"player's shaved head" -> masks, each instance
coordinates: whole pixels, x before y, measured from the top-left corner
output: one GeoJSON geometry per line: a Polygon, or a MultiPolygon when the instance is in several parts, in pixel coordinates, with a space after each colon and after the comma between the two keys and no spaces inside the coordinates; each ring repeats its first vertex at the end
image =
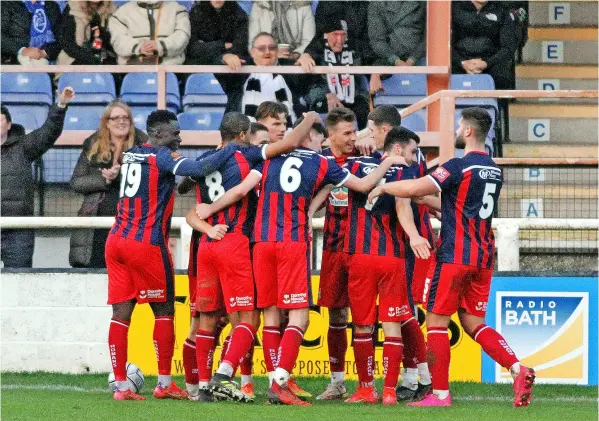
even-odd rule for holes
{"type": "Polygon", "coordinates": [[[476,138],[479,142],[484,143],[487,136],[491,128],[492,124],[492,120],[489,113],[485,109],[478,107],[473,107],[471,108],[467,108],[462,111],[462,119],[465,126],[470,126],[474,130],[476,138]]]}
{"type": "Polygon", "coordinates": [[[177,150],[181,142],[180,134],[180,130],[177,117],[173,112],[166,110],[156,110],[149,115],[146,122],[146,130],[148,134],[150,144],[157,147],[167,147],[173,150],[177,150]]]}
{"type": "Polygon", "coordinates": [[[394,105],[380,105],[369,113],[367,119],[372,121],[375,126],[380,126],[384,124],[388,124],[390,126],[401,126],[401,116],[399,112],[394,105]]]}
{"type": "Polygon", "coordinates": [[[250,121],[247,116],[239,112],[230,112],[225,114],[219,129],[220,131],[222,142],[239,141],[245,142],[248,133],[250,129],[250,121]]]}

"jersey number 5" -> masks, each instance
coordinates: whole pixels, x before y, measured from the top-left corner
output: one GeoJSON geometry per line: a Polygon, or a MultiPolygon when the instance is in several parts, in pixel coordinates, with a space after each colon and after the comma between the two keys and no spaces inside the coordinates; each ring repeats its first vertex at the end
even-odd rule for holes
{"type": "Polygon", "coordinates": [[[482,219],[486,219],[490,217],[494,209],[495,204],[494,199],[492,195],[496,192],[497,185],[493,183],[486,183],[485,188],[482,199],[483,203],[479,211],[479,217],[482,219]]]}
{"type": "Polygon", "coordinates": [[[131,197],[135,196],[140,186],[142,175],[142,171],[141,164],[137,163],[126,163],[121,166],[121,172],[120,197],[126,196],[131,197]]]}
{"type": "Polygon", "coordinates": [[[280,184],[283,190],[288,193],[292,193],[296,191],[299,187],[301,183],[301,174],[298,169],[302,166],[303,162],[301,159],[295,157],[291,157],[286,159],[281,168],[280,177],[280,184]]]}

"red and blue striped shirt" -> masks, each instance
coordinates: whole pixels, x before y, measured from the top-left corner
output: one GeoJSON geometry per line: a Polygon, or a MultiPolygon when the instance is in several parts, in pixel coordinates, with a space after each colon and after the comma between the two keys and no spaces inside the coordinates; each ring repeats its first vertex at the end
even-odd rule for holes
{"type": "Polygon", "coordinates": [[[503,172],[485,152],[470,152],[462,158],[454,158],[440,166],[428,176],[442,193],[442,224],[437,253],[437,261],[447,263],[453,263],[492,269],[494,264],[494,235],[491,227],[494,209],[497,205],[500,192],[503,182],[503,172]]]}

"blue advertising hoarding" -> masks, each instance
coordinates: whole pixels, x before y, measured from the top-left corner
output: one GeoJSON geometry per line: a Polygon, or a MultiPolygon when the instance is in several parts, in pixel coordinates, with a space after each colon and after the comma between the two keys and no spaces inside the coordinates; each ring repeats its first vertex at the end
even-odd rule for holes
{"type": "MultiPolygon", "coordinates": [[[[537,371],[537,383],[561,383],[587,385],[597,385],[598,319],[598,285],[596,277],[558,277],[498,276],[493,278],[487,313],[487,323],[501,333],[524,365],[531,366],[537,371]]],[[[482,378],[483,382],[511,382],[510,374],[483,353],[482,378]]]]}

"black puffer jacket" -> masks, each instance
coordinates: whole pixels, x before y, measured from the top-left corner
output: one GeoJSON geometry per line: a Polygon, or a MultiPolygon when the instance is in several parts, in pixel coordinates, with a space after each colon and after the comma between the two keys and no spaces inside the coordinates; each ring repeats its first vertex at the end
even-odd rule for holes
{"type": "MultiPolygon", "coordinates": [[[[17,55],[20,48],[29,47],[30,37],[30,29],[32,21],[32,15],[22,1],[3,1],[1,9],[1,32],[2,36],[1,49],[2,64],[18,64],[17,55]]],[[[61,46],[58,40],[60,36],[62,16],[60,8],[56,2],[52,1],[46,1],[45,4],[46,13],[51,25],[56,41],[42,48],[47,54],[47,59],[50,61],[56,60],[61,50],[61,46]]]]}
{"type": "Polygon", "coordinates": [[[56,142],[62,131],[66,109],[54,105],[50,110],[48,117],[43,126],[26,135],[22,126],[13,124],[6,141],[1,147],[1,216],[29,216],[34,214],[34,183],[31,166],[33,161],[42,156],[56,142]]]}

